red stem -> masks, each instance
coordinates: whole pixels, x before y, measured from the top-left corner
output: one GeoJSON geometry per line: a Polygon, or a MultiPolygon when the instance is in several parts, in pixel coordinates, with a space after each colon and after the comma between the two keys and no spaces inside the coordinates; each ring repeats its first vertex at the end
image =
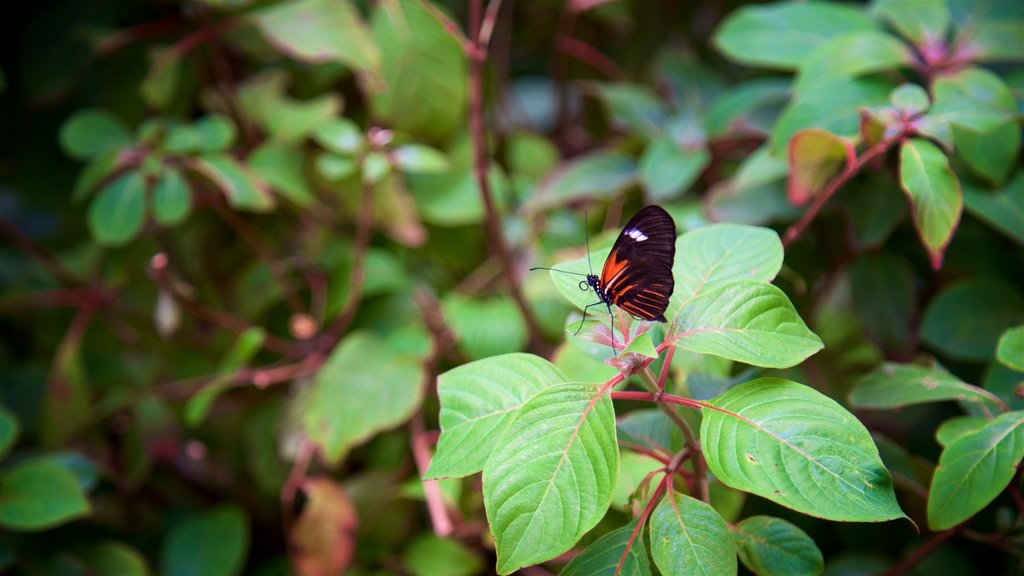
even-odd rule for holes
{"type": "Polygon", "coordinates": [[[660,499],[666,488],[668,482],[670,482],[671,474],[667,472],[659,483],[647,504],[643,510],[631,536],[627,543],[619,562],[614,573],[617,576],[620,574],[626,559],[637,537],[640,533],[654,507],[660,499]]]}
{"type": "Polygon", "coordinates": [[[916,549],[906,557],[899,563],[882,573],[881,576],[897,576],[906,573],[938,549],[950,538],[960,532],[959,528],[954,528],[936,534],[924,544],[916,549]]]}

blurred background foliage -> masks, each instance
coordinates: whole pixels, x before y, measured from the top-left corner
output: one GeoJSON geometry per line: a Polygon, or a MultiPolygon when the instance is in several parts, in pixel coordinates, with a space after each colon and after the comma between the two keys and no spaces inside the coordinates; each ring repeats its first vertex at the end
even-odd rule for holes
{"type": "MultiPolygon", "coordinates": [[[[479,478],[421,483],[437,425],[436,374],[466,361],[523,349],[547,355],[572,379],[599,381],[614,373],[591,342],[562,336],[571,310],[546,275],[525,270],[580,255],[585,231],[612,230],[644,203],[662,203],[684,231],[718,220],[786,228],[837,168],[804,172],[795,196],[787,150],[796,132],[815,125],[839,136],[869,135],[858,112],[873,106],[884,129],[890,93],[903,81],[934,89],[944,77],[949,115],[979,108],[993,114],[924,128],[939,141],[956,141],[951,173],[967,210],[945,232],[916,230],[891,153],[849,182],[799,239],[790,239],[780,284],[827,347],[794,377],[841,401],[854,380],[881,362],[930,358],[1021,408],[1021,374],[992,360],[1000,333],[1024,320],[1024,172],[1020,171],[1021,7],[1013,2],[929,2],[923,17],[901,13],[909,2],[884,2],[806,13],[736,12],[744,1],[507,1],[484,28],[487,61],[477,77],[472,58],[479,46],[466,2],[300,0],[64,1],[28,4],[2,22],[0,58],[0,436],[0,569],[20,574],[332,574],[471,574],[491,572],[494,551],[484,520],[479,478]],[[490,201],[479,193],[476,169],[487,176],[490,201]],[[779,30],[775,36],[756,36],[760,19],[779,30]],[[846,45],[826,42],[850,32],[864,32],[846,45]],[[790,41],[806,28],[816,31],[806,45],[790,41]],[[491,160],[474,156],[485,136],[491,160]],[[469,96],[477,78],[483,105],[469,96]]],[[[814,537],[832,574],[881,569],[923,541],[909,525],[841,525],[799,516],[759,499],[718,504],[786,517],[814,537]]],[[[860,413],[916,487],[938,459],[933,430],[958,408],[929,404],[899,413],[860,413]]],[[[980,521],[984,527],[927,558],[918,573],[972,574],[972,558],[984,557],[999,571],[1021,565],[1009,507],[999,504],[980,521]]],[[[676,385],[703,397],[767,372],[679,353],[676,385]]],[[[604,525],[582,543],[626,522],[624,493],[604,525]]],[[[893,107],[920,105],[919,95],[903,93],[893,107]]],[[[913,516],[924,504],[908,495],[903,507],[913,516]]],[[[606,246],[612,237],[597,234],[591,248],[606,246]]]]}

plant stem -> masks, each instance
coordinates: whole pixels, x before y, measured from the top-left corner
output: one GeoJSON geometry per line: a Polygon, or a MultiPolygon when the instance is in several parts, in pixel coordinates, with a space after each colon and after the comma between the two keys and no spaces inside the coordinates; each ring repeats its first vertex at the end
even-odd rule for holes
{"type": "MultiPolygon", "coordinates": [[[[519,277],[511,250],[502,231],[501,221],[488,180],[489,162],[486,140],[483,94],[483,69],[487,56],[487,41],[493,25],[485,26],[483,11],[483,0],[470,0],[470,36],[472,40],[472,48],[468,54],[470,68],[469,73],[469,125],[473,149],[474,173],[485,209],[485,224],[492,245],[502,263],[512,296],[529,330],[532,349],[539,349],[543,347],[540,337],[541,330],[523,294],[519,277]]],[[[488,15],[491,19],[496,18],[497,10],[488,10],[488,15]]]]}
{"type": "MultiPolygon", "coordinates": [[[[666,403],[657,402],[659,407],[676,425],[681,431],[684,436],[686,446],[691,452],[693,460],[694,472],[690,487],[692,493],[697,494],[705,502],[710,502],[708,489],[707,476],[705,469],[699,441],[690,426],[675,408],[666,403]]],[[[659,386],[649,368],[645,367],[641,372],[641,377],[651,394],[656,398],[664,396],[664,391],[659,386]]]]}
{"type": "Polygon", "coordinates": [[[934,535],[934,536],[907,556],[901,562],[882,573],[882,576],[898,576],[907,572],[917,565],[940,547],[950,538],[959,532],[959,528],[953,528],[934,535]]]}
{"type": "Polygon", "coordinates": [[[350,325],[358,310],[361,298],[365,272],[365,262],[370,242],[373,222],[374,206],[374,188],[372,184],[363,181],[361,202],[356,225],[356,242],[349,291],[345,304],[341,312],[326,332],[324,348],[329,349],[337,343],[350,325]]]}
{"type": "Polygon", "coordinates": [[[658,484],[654,492],[645,506],[637,522],[629,541],[627,543],[614,573],[616,575],[621,574],[622,569],[626,559],[638,535],[639,535],[652,511],[666,489],[667,484],[671,481],[671,472],[666,472],[662,479],[658,484]]]}

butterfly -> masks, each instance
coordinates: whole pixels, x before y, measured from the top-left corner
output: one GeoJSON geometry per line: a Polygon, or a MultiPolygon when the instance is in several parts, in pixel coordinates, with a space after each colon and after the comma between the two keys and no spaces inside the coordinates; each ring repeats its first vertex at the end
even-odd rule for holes
{"type": "MultiPolygon", "coordinates": [[[[599,300],[584,307],[584,322],[589,309],[594,306],[605,305],[611,318],[611,306],[615,305],[636,318],[649,321],[666,322],[665,311],[674,288],[672,269],[675,254],[676,230],[674,220],[662,207],[651,205],[642,209],[628,221],[617,238],[606,260],[599,277],[591,271],[579,285],[581,290],[592,289],[599,300]]],[[[612,334],[612,346],[615,351],[614,328],[612,334]]],[[[574,273],[555,269],[549,269],[561,272],[574,273]]],[[[589,239],[588,235],[588,261],[589,257],[589,239]]]]}

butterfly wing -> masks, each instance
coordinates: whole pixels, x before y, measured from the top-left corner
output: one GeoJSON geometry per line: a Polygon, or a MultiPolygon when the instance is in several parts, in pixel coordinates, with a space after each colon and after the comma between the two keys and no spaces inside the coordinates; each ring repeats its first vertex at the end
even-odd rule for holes
{"type": "Polygon", "coordinates": [[[670,215],[662,208],[652,205],[642,209],[626,224],[614,245],[602,270],[600,284],[607,300],[634,316],[646,320],[666,321],[664,313],[674,288],[672,269],[675,252],[676,230],[674,222],[670,215]]]}

